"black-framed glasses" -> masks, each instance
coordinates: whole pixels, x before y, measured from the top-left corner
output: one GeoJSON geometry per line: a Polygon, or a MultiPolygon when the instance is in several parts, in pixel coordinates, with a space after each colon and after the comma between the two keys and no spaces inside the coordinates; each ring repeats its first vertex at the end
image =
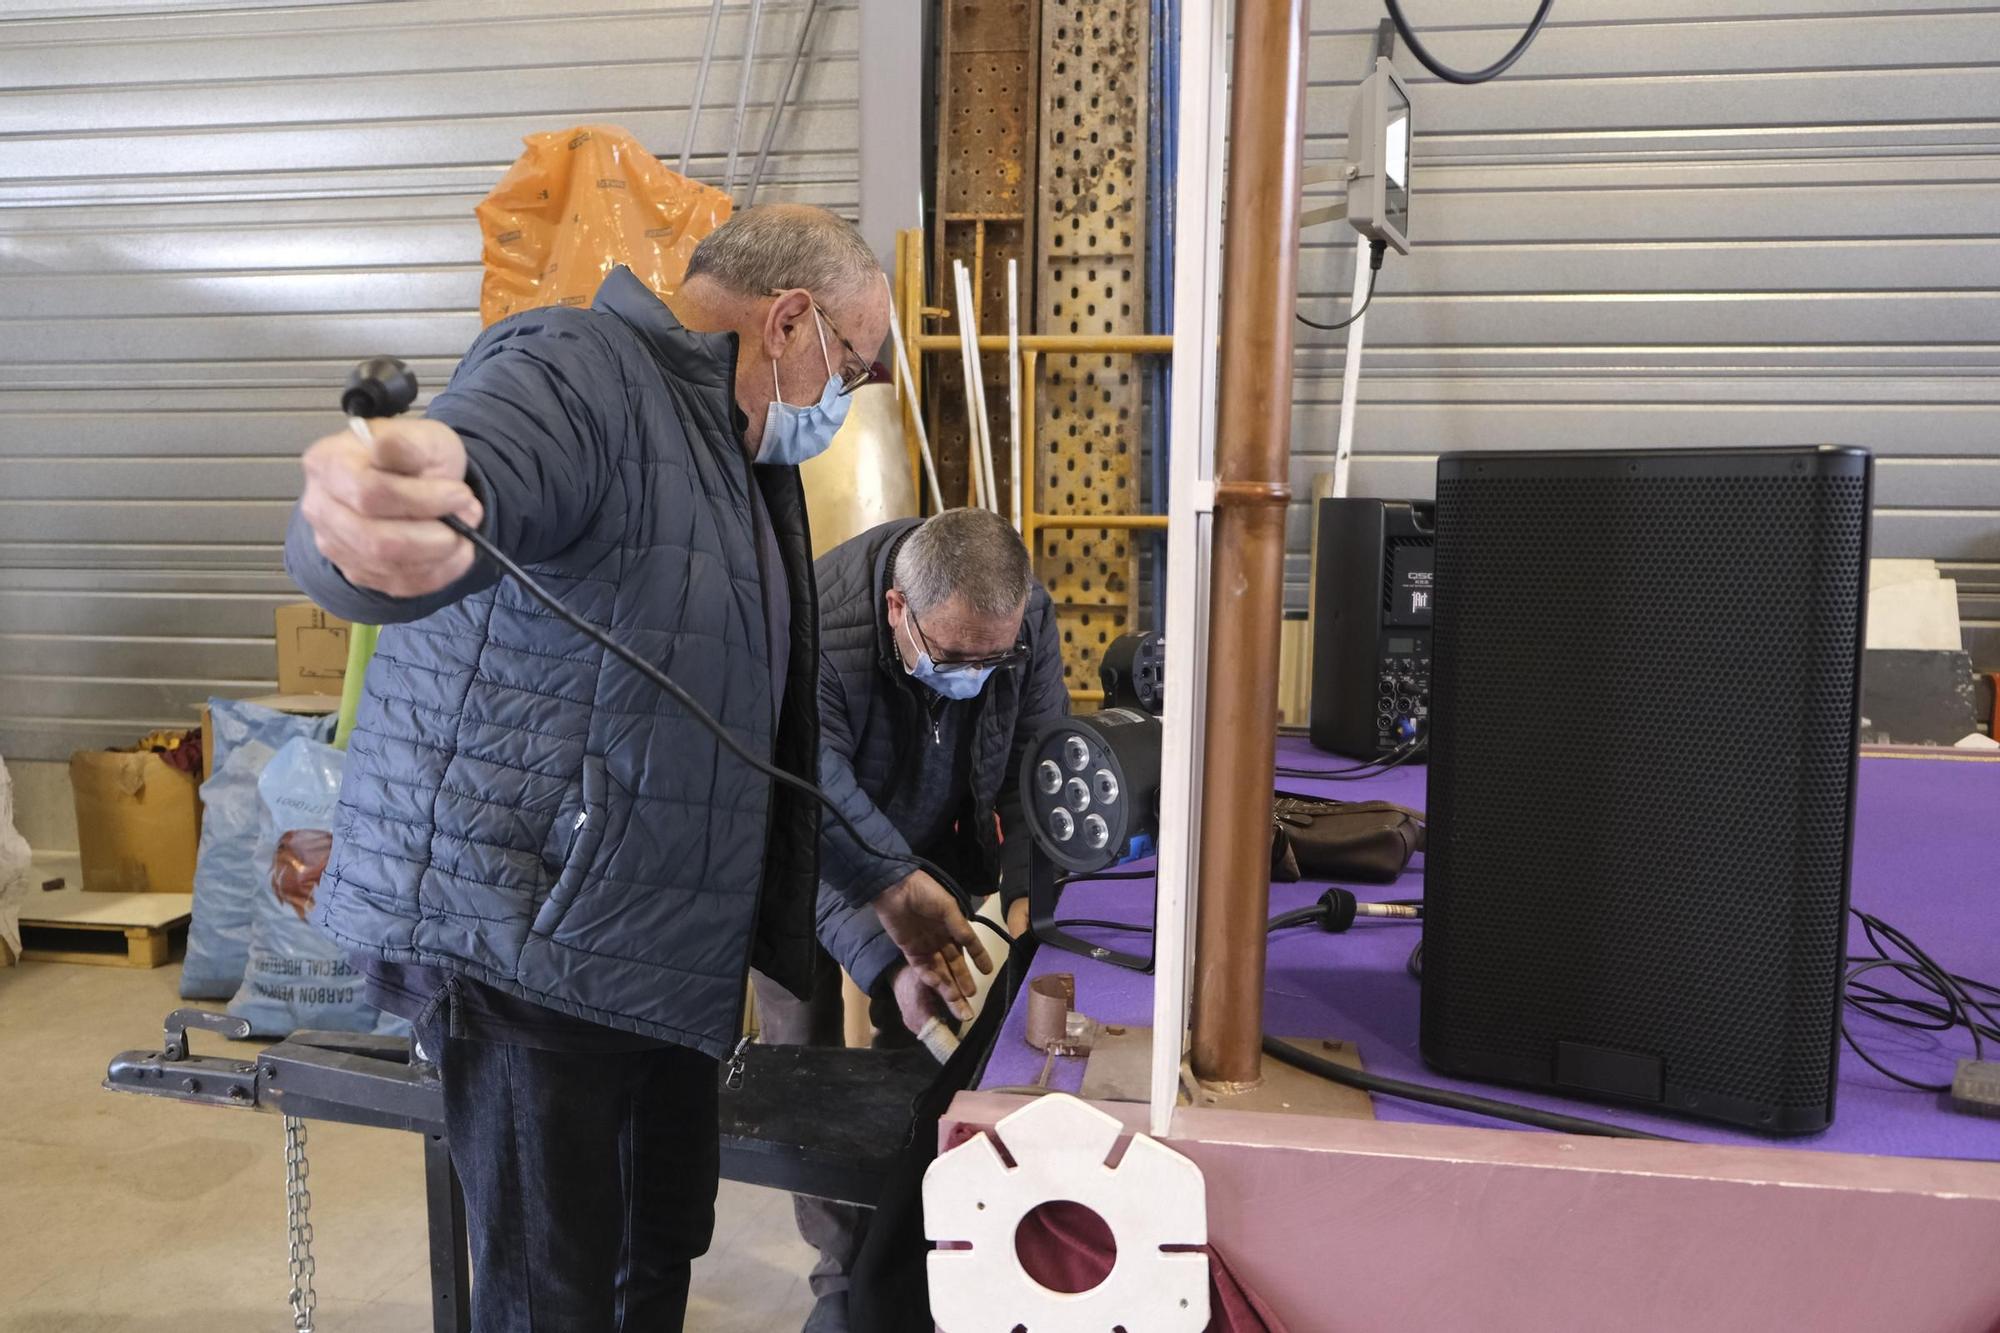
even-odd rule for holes
{"type": "Polygon", "coordinates": [[[1015,665],[1028,656],[1028,644],[1020,640],[1011,648],[1003,652],[975,658],[942,659],[931,647],[913,610],[906,603],[905,611],[920,649],[931,658],[934,669],[943,674],[995,669],[1015,665]]]}
{"type": "MultiPolygon", "coordinates": [[[[843,351],[844,356],[836,373],[840,384],[839,396],[846,396],[878,378],[878,366],[861,356],[809,291],[815,315],[833,334],[843,351]]],[[[772,298],[783,296],[783,290],[775,289],[767,293],[772,298]]]]}

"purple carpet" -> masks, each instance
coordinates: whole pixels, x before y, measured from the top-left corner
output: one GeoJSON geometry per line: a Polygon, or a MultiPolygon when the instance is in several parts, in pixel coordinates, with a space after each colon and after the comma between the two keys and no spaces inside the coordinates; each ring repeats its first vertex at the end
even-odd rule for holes
{"type": "MultiPolygon", "coordinates": [[[[1689,1140],[1898,1156],[2000,1159],[2000,1122],[1952,1112],[1946,1097],[1897,1086],[1843,1049],[1835,1124],[1815,1137],[1773,1139],[1690,1121],[1444,1078],[1425,1067],[1418,1054],[1419,983],[1405,969],[1418,929],[1364,921],[1342,936],[1306,929],[1281,932],[1270,941],[1265,1028],[1284,1035],[1341,1037],[1357,1042],[1365,1066],[1376,1072],[1629,1125],[1689,1140]]],[[[1861,763],[1852,896],[1854,905],[1899,926],[1949,970],[2000,983],[2000,762],[1872,757],[1861,763]]],[[[1073,972],[1080,1010],[1101,1021],[1145,1025],[1151,1022],[1151,978],[1044,947],[1032,973],[1073,972]]],[[[1876,1057],[1914,1078],[1947,1082],[1956,1059],[1972,1052],[1963,1030],[1938,1043],[1932,1034],[1886,1028],[1849,1010],[1850,1026],[1876,1057]]],[[[1142,881],[1074,885],[1066,892],[1061,915],[1150,921],[1153,886],[1142,881]]],[[[1347,799],[1384,799],[1421,808],[1425,802],[1425,772],[1413,766],[1357,783],[1283,779],[1286,789],[1347,799]]],[[[1008,1018],[981,1086],[1032,1084],[1044,1059],[1024,1043],[1025,1005],[1017,1005],[1008,1018]]],[[[1377,1097],[1374,1109],[1380,1119],[1495,1127],[1499,1122],[1377,1097]]],[[[1280,764],[1324,768],[1346,763],[1288,737],[1279,743],[1280,764]]],[[[1392,886],[1354,886],[1363,898],[1419,897],[1422,890],[1421,861],[1392,886]]],[[[1312,903],[1325,884],[1273,885],[1272,913],[1312,903]]],[[[1080,1086],[1084,1059],[1058,1059],[1051,1086],[1074,1092],[1080,1086]]]]}

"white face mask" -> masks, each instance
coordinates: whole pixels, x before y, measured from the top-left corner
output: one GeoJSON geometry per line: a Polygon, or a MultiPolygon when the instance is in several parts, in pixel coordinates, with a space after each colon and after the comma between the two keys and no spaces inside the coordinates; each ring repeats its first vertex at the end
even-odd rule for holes
{"type": "Polygon", "coordinates": [[[773,359],[774,400],[768,408],[764,431],[755,459],[756,463],[796,466],[826,451],[840,428],[851,405],[852,395],[842,392],[842,381],[831,365],[820,316],[815,305],[813,314],[829,378],[816,404],[792,406],[783,401],[777,363],[773,359]]]}

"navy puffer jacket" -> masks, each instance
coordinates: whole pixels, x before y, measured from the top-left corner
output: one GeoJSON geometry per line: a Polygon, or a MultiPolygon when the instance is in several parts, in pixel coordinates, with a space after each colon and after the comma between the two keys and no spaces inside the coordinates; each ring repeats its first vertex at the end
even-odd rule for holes
{"type": "MultiPolygon", "coordinates": [[[[294,515],[287,568],[319,605],[358,622],[385,624],[350,745],[332,856],[318,890],[317,923],[348,949],[396,962],[443,967],[557,1011],[723,1056],[734,1043],[752,950],[757,968],[802,994],[811,981],[818,808],[729,755],[671,699],[482,565],[457,586],[427,598],[398,600],[354,587],[315,550],[309,529],[294,515]]],[[[753,751],[804,777],[816,773],[818,633],[804,498],[796,469],[750,466],[734,401],[735,336],[691,334],[631,272],[620,268],[604,284],[591,311],[555,307],[516,315],[484,332],[429,412],[465,439],[470,480],[486,504],[485,531],[578,614],[660,665],[753,751]],[[760,485],[783,556],[791,611],[790,664],[777,723],[750,485],[760,485]]]]}
{"type": "MultiPolygon", "coordinates": [[[[920,520],[904,519],[880,525],[829,551],[816,564],[822,604],[821,716],[824,728],[819,781],[874,847],[900,855],[908,850],[906,840],[881,808],[915,768],[911,756],[926,734],[924,686],[913,681],[898,661],[884,609],[895,553],[920,520]]],[[[1022,826],[1016,779],[1021,755],[1038,730],[1069,710],[1058,633],[1050,596],[1038,581],[1031,588],[1021,631],[1029,652],[1025,661],[993,672],[973,706],[969,771],[970,801],[948,846],[921,849],[975,895],[1001,888],[1008,899],[1025,894],[1029,834],[1022,826]]],[[[872,989],[900,955],[887,940],[873,911],[862,906],[912,870],[908,863],[875,855],[829,818],[824,825],[819,921],[820,941],[863,989],[872,989]]]]}

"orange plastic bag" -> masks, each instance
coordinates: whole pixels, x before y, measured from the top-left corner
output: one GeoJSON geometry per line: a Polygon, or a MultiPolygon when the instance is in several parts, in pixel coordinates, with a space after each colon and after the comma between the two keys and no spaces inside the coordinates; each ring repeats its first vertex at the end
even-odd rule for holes
{"type": "Polygon", "coordinates": [[[513,313],[552,304],[588,306],[604,277],[617,265],[626,265],[664,299],[678,289],[694,246],[730,216],[733,202],[726,193],[678,175],[649,154],[629,132],[614,126],[587,126],[525,136],[526,151],[476,210],[483,237],[482,320],[489,325],[513,313]]]}

